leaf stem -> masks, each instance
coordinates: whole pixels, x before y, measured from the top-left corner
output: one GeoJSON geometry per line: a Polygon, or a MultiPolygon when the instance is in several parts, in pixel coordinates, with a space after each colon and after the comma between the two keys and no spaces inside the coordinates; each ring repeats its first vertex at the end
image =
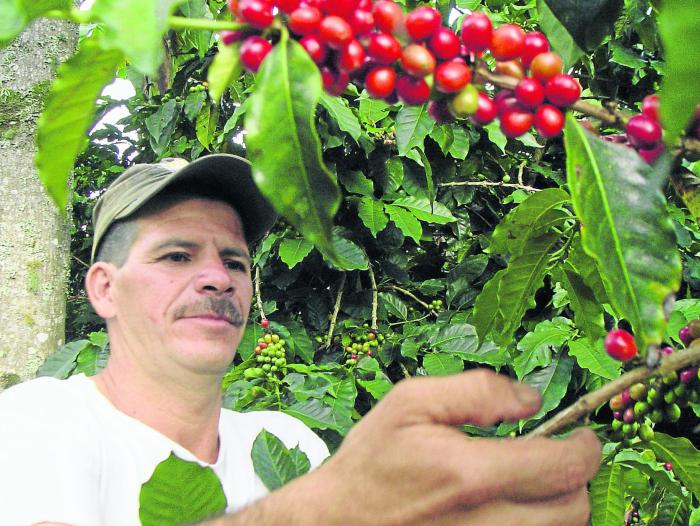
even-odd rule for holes
{"type": "Polygon", "coordinates": [[[460,181],[456,182],[437,183],[441,187],[456,186],[465,186],[488,187],[497,187],[516,188],[531,192],[538,192],[540,189],[517,183],[494,182],[488,181],[460,181]]]}
{"type": "Polygon", "coordinates": [[[326,338],[325,344],[326,350],[330,348],[331,343],[337,318],[339,312],[342,299],[343,291],[345,285],[346,277],[346,273],[342,273],[339,283],[338,288],[334,310],[331,316],[330,321],[329,329],[326,338]]]}
{"type": "Polygon", "coordinates": [[[202,18],[191,18],[175,16],[169,16],[168,23],[171,30],[207,30],[211,31],[232,30],[239,30],[249,27],[246,23],[220,20],[213,20],[202,18]]]}
{"type": "Polygon", "coordinates": [[[636,368],[624,374],[615,380],[608,383],[600,388],[585,395],[580,398],[570,406],[557,414],[552,418],[546,421],[525,436],[530,437],[549,436],[576,422],[591,413],[630,386],[649,378],[662,376],[700,362],[700,340],[695,340],[688,349],[665,356],[657,367],[651,369],[645,366],[636,368]]]}

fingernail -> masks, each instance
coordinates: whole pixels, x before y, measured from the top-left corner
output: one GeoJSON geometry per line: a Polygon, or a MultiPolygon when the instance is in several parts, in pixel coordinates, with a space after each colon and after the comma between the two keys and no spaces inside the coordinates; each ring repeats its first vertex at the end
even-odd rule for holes
{"type": "Polygon", "coordinates": [[[516,396],[520,402],[527,406],[532,406],[540,403],[540,396],[538,392],[533,388],[524,384],[518,383],[514,383],[514,390],[516,396]]]}

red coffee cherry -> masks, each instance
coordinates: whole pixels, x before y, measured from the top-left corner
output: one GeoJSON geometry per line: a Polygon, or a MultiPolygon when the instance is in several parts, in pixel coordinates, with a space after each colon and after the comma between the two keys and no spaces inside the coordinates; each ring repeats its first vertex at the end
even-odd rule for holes
{"type": "Polygon", "coordinates": [[[466,52],[476,52],[485,50],[490,46],[493,33],[493,26],[489,17],[483,13],[478,12],[474,12],[463,19],[461,36],[466,52]]]}
{"type": "Polygon", "coordinates": [[[349,19],[352,13],[358,8],[359,0],[327,0],[323,3],[323,7],[327,15],[338,16],[347,19],[349,19]]]}
{"type": "Polygon", "coordinates": [[[291,31],[298,35],[308,35],[316,32],[323,17],[319,9],[311,6],[301,6],[290,14],[288,21],[288,25],[291,31]]]}
{"type": "Polygon", "coordinates": [[[365,87],[370,95],[375,98],[383,99],[391,95],[394,91],[396,84],[397,75],[395,70],[391,67],[387,66],[378,66],[369,70],[365,78],[365,87]]]}
{"type": "Polygon", "coordinates": [[[222,44],[226,45],[230,45],[241,40],[244,36],[244,33],[242,31],[238,31],[222,30],[219,34],[222,44]]]}
{"type": "Polygon", "coordinates": [[[658,122],[644,115],[635,115],[629,119],[626,125],[625,130],[630,141],[635,147],[645,149],[653,148],[661,141],[662,135],[662,129],[658,122]]]}
{"type": "Polygon", "coordinates": [[[518,108],[513,108],[505,111],[500,117],[500,127],[503,133],[508,137],[514,138],[522,135],[528,131],[532,125],[533,119],[532,113],[518,108]]]}
{"type": "Polygon", "coordinates": [[[607,353],[614,359],[625,362],[633,359],[638,353],[637,347],[633,336],[628,332],[622,329],[614,329],[607,333],[604,344],[607,353]]]}
{"type": "Polygon", "coordinates": [[[513,91],[509,90],[503,89],[496,94],[494,98],[494,102],[496,106],[498,116],[500,116],[508,110],[513,109],[523,109],[518,103],[513,91]]]}
{"type": "Polygon", "coordinates": [[[491,55],[498,61],[505,61],[514,59],[519,57],[523,51],[525,39],[525,34],[521,28],[514,24],[506,24],[494,30],[489,48],[491,55]]]}
{"type": "Polygon", "coordinates": [[[328,50],[324,43],[317,34],[312,34],[303,37],[299,42],[311,57],[314,62],[318,65],[322,65],[325,61],[328,55],[328,50]]]}
{"type": "Polygon", "coordinates": [[[370,34],[374,27],[374,17],[371,11],[362,9],[356,9],[351,15],[348,20],[356,36],[361,37],[370,34]]]}
{"type": "Polygon", "coordinates": [[[525,34],[523,50],[520,58],[524,67],[530,67],[532,60],[538,55],[549,51],[550,47],[549,43],[545,35],[539,32],[530,32],[525,34]]]}
{"type": "Polygon", "coordinates": [[[463,63],[454,61],[442,62],[435,70],[434,79],[436,89],[444,93],[454,93],[458,92],[471,81],[472,74],[470,67],[463,63]]]}
{"type": "Polygon", "coordinates": [[[563,113],[559,109],[554,106],[545,104],[539,107],[535,112],[533,123],[535,129],[543,138],[552,138],[560,135],[563,129],[565,123],[565,119],[563,113]]]}
{"type": "Polygon", "coordinates": [[[403,9],[400,5],[390,0],[380,0],[375,2],[372,8],[372,13],[374,17],[375,27],[380,31],[391,34],[399,30],[403,24],[403,20],[404,16],[403,9]]]}
{"type": "Polygon", "coordinates": [[[449,60],[458,56],[460,51],[460,41],[458,36],[451,30],[445,27],[440,27],[431,35],[429,43],[429,48],[436,57],[442,60],[449,60]]]}
{"type": "Polygon", "coordinates": [[[638,152],[640,156],[646,163],[650,165],[654,164],[663,153],[665,151],[665,147],[663,143],[659,143],[659,144],[652,148],[648,149],[639,149],[638,152]]]}
{"type": "Polygon", "coordinates": [[[423,104],[429,100],[430,96],[430,87],[424,79],[407,75],[399,75],[396,84],[396,91],[400,100],[409,105],[416,105],[423,104]]]}
{"type": "Polygon", "coordinates": [[[332,49],[340,49],[349,43],[353,38],[353,32],[349,23],[341,17],[335,16],[327,16],[319,23],[319,35],[332,49]]]}
{"type": "Polygon", "coordinates": [[[659,99],[657,95],[654,94],[646,96],[643,100],[641,110],[642,115],[646,116],[653,120],[660,122],[659,99]]]}
{"type": "Polygon", "coordinates": [[[563,67],[563,62],[561,58],[557,53],[551,52],[544,53],[540,53],[532,59],[530,66],[530,75],[544,84],[551,78],[558,74],[562,73],[563,67]]]}
{"type": "Polygon", "coordinates": [[[546,98],[556,106],[567,107],[573,104],[579,99],[581,92],[581,88],[576,79],[569,75],[563,74],[558,74],[551,78],[547,82],[544,89],[546,98]]]}
{"type": "Polygon", "coordinates": [[[423,77],[433,72],[435,68],[436,63],[435,59],[428,49],[418,44],[411,44],[402,50],[401,59],[401,66],[404,71],[409,74],[416,77],[423,77]]]}
{"type": "Polygon", "coordinates": [[[270,26],[274,18],[273,11],[273,6],[268,0],[240,0],[238,6],[239,16],[246,22],[256,29],[264,29],[270,26]]]}
{"type": "Polygon", "coordinates": [[[415,41],[419,41],[424,40],[431,36],[440,26],[441,22],[441,15],[435,8],[428,6],[419,6],[409,13],[406,17],[405,22],[406,30],[410,38],[415,41]]]}
{"type": "Polygon", "coordinates": [[[363,65],[365,58],[365,50],[358,40],[353,39],[344,47],[340,51],[337,58],[337,67],[341,70],[349,73],[358,70],[363,65]]]}
{"type": "Polygon", "coordinates": [[[288,14],[292,12],[300,6],[300,0],[272,0],[273,5],[277,7],[281,11],[288,14]]]}
{"type": "Polygon", "coordinates": [[[331,95],[337,96],[342,94],[349,83],[349,75],[345,72],[341,71],[335,72],[327,66],[322,66],[320,70],[321,72],[324,88],[325,91],[331,95]]]}
{"type": "Polygon", "coordinates": [[[479,91],[478,98],[478,106],[476,111],[471,118],[474,123],[481,125],[486,125],[493,121],[497,116],[497,110],[496,105],[492,99],[488,97],[485,93],[479,91]]]}
{"type": "Polygon", "coordinates": [[[257,72],[262,62],[266,56],[272,49],[272,45],[265,39],[256,35],[248,36],[241,44],[240,49],[240,59],[245,69],[251,72],[257,72]]]}
{"type": "Polygon", "coordinates": [[[367,55],[380,64],[390,65],[401,57],[402,48],[398,40],[388,33],[379,32],[371,35],[367,49],[367,55]]]}
{"type": "Polygon", "coordinates": [[[264,317],[261,321],[260,325],[264,328],[268,328],[270,324],[269,320],[265,318],[264,317]]]}
{"type": "Polygon", "coordinates": [[[532,78],[522,78],[516,86],[514,91],[517,102],[526,108],[533,109],[541,105],[544,100],[544,89],[538,81],[532,78]]]}

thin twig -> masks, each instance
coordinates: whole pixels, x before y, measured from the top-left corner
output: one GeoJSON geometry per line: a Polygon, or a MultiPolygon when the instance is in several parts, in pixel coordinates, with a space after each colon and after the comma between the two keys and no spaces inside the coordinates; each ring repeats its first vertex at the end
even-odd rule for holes
{"type": "Polygon", "coordinates": [[[527,434],[528,437],[543,436],[549,436],[578,421],[609,401],[613,397],[634,384],[653,377],[662,376],[700,362],[700,341],[696,340],[689,349],[669,355],[663,358],[658,366],[652,369],[644,366],[636,368],[624,374],[615,380],[606,384],[600,388],[583,396],[571,405],[527,434]]]}
{"type": "Polygon", "coordinates": [[[431,316],[431,312],[419,318],[389,323],[388,325],[392,327],[402,325],[404,324],[417,322],[421,321],[431,316]]]}
{"type": "Polygon", "coordinates": [[[261,297],[261,280],[260,273],[261,275],[260,267],[256,267],[255,278],[254,277],[255,285],[255,292],[257,305],[259,310],[261,319],[265,319],[266,317],[263,310],[263,305],[261,297]]]}
{"type": "Polygon", "coordinates": [[[438,183],[439,187],[461,186],[491,187],[502,187],[522,189],[523,190],[533,192],[538,192],[540,189],[517,183],[494,182],[488,181],[459,181],[455,182],[438,183]]]}
{"type": "Polygon", "coordinates": [[[327,349],[330,348],[331,343],[335,326],[340,308],[342,297],[346,279],[346,273],[342,273],[339,283],[338,288],[334,309],[330,319],[330,323],[328,332],[326,337],[325,346],[327,349]]]}
{"type": "Polygon", "coordinates": [[[410,372],[407,369],[403,363],[404,362],[399,362],[401,368],[405,378],[411,378],[410,372]]]}
{"type": "Polygon", "coordinates": [[[419,298],[409,291],[394,285],[390,285],[390,288],[399,292],[409,297],[418,303],[423,307],[428,310],[434,315],[437,316],[438,314],[435,310],[431,308],[428,304],[419,299],[419,298]]]}
{"type": "Polygon", "coordinates": [[[72,255],[70,256],[86,268],[88,268],[91,266],[79,258],[74,255],[72,255]]]}
{"type": "Polygon", "coordinates": [[[377,330],[377,319],[378,297],[378,291],[374,273],[371,264],[368,267],[368,271],[372,289],[372,301],[371,324],[371,329],[375,331],[377,330]]]}

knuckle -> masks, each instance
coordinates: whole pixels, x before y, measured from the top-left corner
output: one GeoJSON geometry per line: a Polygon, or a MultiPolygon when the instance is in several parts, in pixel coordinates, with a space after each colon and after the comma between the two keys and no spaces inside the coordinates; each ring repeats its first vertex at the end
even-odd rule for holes
{"type": "Polygon", "coordinates": [[[562,471],[560,469],[561,477],[561,489],[565,492],[570,492],[579,489],[587,483],[587,473],[589,471],[584,459],[580,456],[567,452],[564,459],[562,471]]]}

